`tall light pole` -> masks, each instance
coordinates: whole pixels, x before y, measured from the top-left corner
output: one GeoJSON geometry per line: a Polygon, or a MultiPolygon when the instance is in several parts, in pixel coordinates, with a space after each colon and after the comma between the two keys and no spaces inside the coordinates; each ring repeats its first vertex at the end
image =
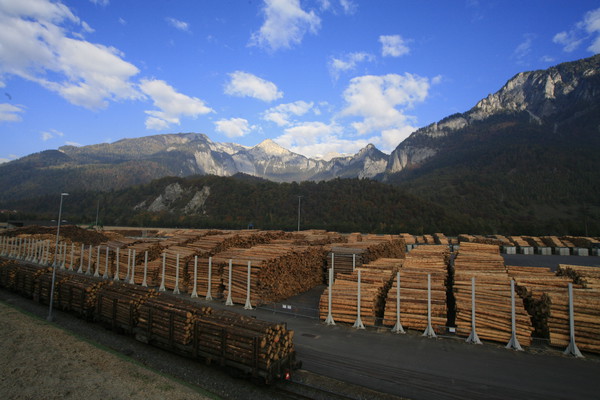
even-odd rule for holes
{"type": "Polygon", "coordinates": [[[297,227],[298,233],[300,230],[300,225],[301,205],[301,198],[304,196],[298,196],[298,229],[297,227]]]}
{"type": "Polygon", "coordinates": [[[50,292],[49,311],[47,319],[49,321],[53,321],[52,311],[53,305],[54,288],[56,276],[57,263],[56,262],[60,228],[62,216],[62,208],[63,200],[64,196],[68,196],[68,193],[61,193],[61,197],[59,211],[59,215],[58,219],[56,239],[55,252],[55,256],[54,260],[53,265],[52,279],[50,292]]]}

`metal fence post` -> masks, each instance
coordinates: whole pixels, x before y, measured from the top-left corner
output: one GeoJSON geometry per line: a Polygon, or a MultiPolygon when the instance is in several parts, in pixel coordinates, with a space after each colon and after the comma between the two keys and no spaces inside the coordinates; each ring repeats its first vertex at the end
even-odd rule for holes
{"type": "MultiPolygon", "coordinates": [[[[326,325],[335,325],[335,322],[332,315],[332,288],[333,284],[334,274],[333,263],[332,266],[329,270],[329,278],[328,299],[328,314],[326,319],[325,322],[326,325]]],[[[333,252],[332,254],[332,261],[333,259],[333,252]]]]}
{"type": "Polygon", "coordinates": [[[207,293],[205,299],[208,300],[213,300],[211,293],[212,289],[212,257],[209,257],[208,262],[208,276],[207,293]]]}
{"type": "Polygon", "coordinates": [[[148,258],[148,251],[145,251],[144,260],[144,273],[143,278],[142,287],[147,287],[147,276],[148,258]]]}
{"type": "Polygon", "coordinates": [[[198,263],[197,265],[198,260],[198,256],[196,254],[194,257],[194,265],[193,284],[193,289],[191,294],[191,298],[196,298],[198,297],[197,290],[197,275],[198,263]]]}
{"type": "Polygon", "coordinates": [[[166,263],[166,252],[163,252],[162,263],[162,276],[161,283],[159,289],[159,291],[166,291],[165,285],[165,281],[166,263]]]}

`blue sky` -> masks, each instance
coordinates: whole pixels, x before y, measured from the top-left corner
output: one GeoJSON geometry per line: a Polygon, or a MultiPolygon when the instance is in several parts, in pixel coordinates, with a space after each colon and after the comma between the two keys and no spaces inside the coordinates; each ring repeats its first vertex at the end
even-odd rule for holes
{"type": "Polygon", "coordinates": [[[97,0],[0,0],[0,163],[65,144],[86,145],[162,133],[195,132],[207,134],[214,142],[234,142],[251,147],[268,138],[291,150],[312,157],[356,152],[370,142],[388,154],[415,129],[473,107],[479,100],[496,91],[518,72],[545,68],[566,61],[588,57],[600,52],[600,5],[597,1],[519,0],[402,1],[396,0],[97,0]]]}

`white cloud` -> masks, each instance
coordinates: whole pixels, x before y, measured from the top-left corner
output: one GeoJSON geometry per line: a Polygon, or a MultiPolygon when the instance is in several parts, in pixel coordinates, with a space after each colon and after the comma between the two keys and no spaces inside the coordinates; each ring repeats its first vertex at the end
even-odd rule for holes
{"type": "Polygon", "coordinates": [[[264,120],[273,122],[279,126],[286,126],[291,124],[290,118],[294,115],[297,116],[301,116],[305,114],[313,108],[314,102],[309,103],[304,101],[297,101],[292,103],[283,104],[270,108],[263,113],[263,118],[264,120]]]}
{"type": "Polygon", "coordinates": [[[249,126],[249,122],[245,119],[241,118],[232,118],[230,119],[222,119],[215,122],[216,130],[217,131],[222,133],[229,138],[242,137],[249,133],[254,127],[249,126]]]}
{"type": "Polygon", "coordinates": [[[65,144],[70,146],[79,147],[83,146],[83,145],[77,142],[71,141],[66,141],[65,144]]]}
{"type": "MultiPolygon", "coordinates": [[[[0,43],[0,75],[14,75],[40,84],[46,88],[56,92],[73,104],[96,110],[106,107],[109,100],[135,99],[139,95],[130,79],[139,72],[138,68],[122,59],[123,54],[113,47],[109,47],[70,37],[64,26],[74,23],[88,33],[92,29],[84,22],[79,20],[65,5],[44,0],[23,0],[14,2],[0,1],[0,43]]],[[[70,33],[75,36],[82,36],[77,33],[70,33]]]]}
{"type": "Polygon", "coordinates": [[[127,22],[124,18],[120,17],[119,17],[118,21],[121,25],[125,26],[127,23],[127,22]]]}
{"type": "Polygon", "coordinates": [[[286,129],[284,134],[274,139],[280,145],[296,153],[309,157],[316,158],[329,159],[334,156],[339,156],[345,154],[354,154],[371,142],[373,138],[369,139],[344,138],[343,133],[343,128],[335,123],[325,123],[317,121],[303,123],[286,129]]]}
{"type": "Polygon", "coordinates": [[[173,27],[181,31],[186,32],[190,32],[190,28],[189,23],[170,17],[165,17],[166,21],[173,27]]]}
{"type": "Polygon", "coordinates": [[[89,1],[97,5],[106,6],[110,3],[110,0],[91,0],[89,1]]]}
{"type": "Polygon", "coordinates": [[[571,52],[575,50],[583,43],[587,41],[593,42],[588,46],[587,50],[595,54],[600,52],[600,8],[587,12],[581,21],[577,22],[570,30],[557,33],[553,38],[553,42],[562,46],[565,52],[571,52]]]}
{"type": "Polygon", "coordinates": [[[160,80],[150,80],[144,79],[139,83],[140,90],[152,99],[154,104],[159,110],[149,110],[145,111],[149,116],[146,120],[146,129],[161,130],[166,129],[172,125],[180,123],[180,117],[185,116],[195,118],[199,115],[210,113],[215,111],[205,105],[203,101],[195,97],[190,97],[178,92],[164,81],[160,80]]]}
{"type": "Polygon", "coordinates": [[[353,14],[355,13],[358,6],[357,5],[354,1],[350,0],[340,0],[340,4],[346,14],[353,14]]]}
{"type": "Polygon", "coordinates": [[[276,85],[273,83],[246,72],[240,71],[236,71],[228,75],[230,76],[230,80],[225,87],[225,94],[240,97],[252,97],[266,102],[270,102],[283,97],[283,92],[279,91],[276,85]]]}
{"type": "Polygon", "coordinates": [[[376,58],[373,55],[365,52],[356,52],[354,53],[349,53],[339,58],[331,57],[328,65],[330,73],[334,79],[338,79],[341,72],[345,72],[354,70],[358,63],[367,61],[370,62],[376,58]]]}
{"type": "Polygon", "coordinates": [[[513,57],[514,57],[518,60],[522,60],[528,56],[531,52],[531,49],[536,35],[528,33],[523,36],[523,40],[515,49],[513,53],[513,57]]]}
{"type": "MultiPolygon", "coordinates": [[[[346,106],[339,115],[343,117],[359,117],[351,125],[359,135],[385,132],[383,142],[389,144],[393,142],[397,145],[414,129],[413,124],[415,118],[404,113],[416,103],[422,102],[427,98],[430,85],[429,79],[408,73],[403,75],[391,74],[380,76],[369,75],[353,78],[343,94],[346,106]]],[[[384,152],[390,148],[383,148],[384,152]]]]}
{"type": "Polygon", "coordinates": [[[400,57],[401,56],[409,53],[410,50],[407,44],[409,41],[405,40],[399,35],[380,35],[379,40],[382,46],[382,56],[400,57]]]}
{"type": "Polygon", "coordinates": [[[41,132],[41,137],[43,141],[46,141],[53,138],[58,137],[63,137],[64,135],[64,133],[60,131],[53,129],[50,130],[41,132]]]}
{"type": "Polygon", "coordinates": [[[273,51],[291,48],[292,46],[300,44],[305,34],[309,32],[315,35],[319,28],[321,20],[314,11],[307,12],[302,9],[299,0],[264,0],[263,12],[265,16],[265,20],[260,29],[252,34],[249,45],[258,46],[273,51]]]}
{"type": "Polygon", "coordinates": [[[21,113],[25,112],[22,106],[17,106],[7,103],[0,103],[0,122],[17,122],[22,120],[21,113]]]}

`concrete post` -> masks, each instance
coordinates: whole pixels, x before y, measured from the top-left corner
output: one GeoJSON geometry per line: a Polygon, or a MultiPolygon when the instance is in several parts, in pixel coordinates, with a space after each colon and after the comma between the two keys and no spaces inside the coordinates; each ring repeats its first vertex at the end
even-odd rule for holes
{"type": "Polygon", "coordinates": [[[354,272],[356,268],[356,254],[353,254],[352,257],[353,258],[352,263],[352,271],[354,272]]]}
{"type": "Polygon", "coordinates": [[[94,277],[99,277],[100,275],[99,276],[100,252],[100,244],[97,248],[97,259],[95,264],[94,277]]]}
{"type": "Polygon", "coordinates": [[[427,320],[428,324],[425,330],[421,336],[425,336],[429,338],[436,338],[437,336],[434,331],[431,324],[431,275],[429,272],[427,275],[428,286],[427,299],[427,320]]]}
{"type": "Polygon", "coordinates": [[[471,328],[471,332],[466,341],[468,343],[478,344],[482,344],[477,334],[476,329],[476,300],[475,302],[476,294],[476,284],[475,277],[472,277],[472,307],[471,328]]]}
{"type": "Polygon", "coordinates": [[[119,274],[121,273],[119,272],[120,266],[120,248],[117,247],[116,251],[115,266],[115,273],[113,279],[115,281],[119,281],[120,279],[119,274]]]}
{"type": "Polygon", "coordinates": [[[133,248],[132,255],[131,270],[129,283],[131,284],[135,284],[135,274],[136,256],[136,250],[134,249],[133,248]]]}
{"type": "Polygon", "coordinates": [[[147,276],[148,258],[148,251],[145,251],[144,260],[144,272],[142,285],[143,287],[147,287],[147,276]]]}
{"type": "Polygon", "coordinates": [[[103,275],[103,279],[109,279],[109,246],[107,245],[105,249],[105,270],[103,275]]]}
{"type": "Polygon", "coordinates": [[[244,308],[244,309],[248,310],[252,310],[253,308],[251,304],[250,298],[251,272],[251,261],[248,261],[247,280],[247,291],[246,302],[244,308]]]}
{"type": "Polygon", "coordinates": [[[83,266],[85,249],[85,245],[83,244],[81,245],[80,258],[80,263],[77,273],[83,273],[83,266]]]}
{"type": "Polygon", "coordinates": [[[400,272],[397,272],[397,285],[396,294],[397,298],[396,305],[396,323],[394,326],[391,331],[394,333],[400,333],[404,334],[405,332],[401,323],[400,314],[401,307],[400,290],[401,283],[400,278],[400,272]]]}
{"type": "Polygon", "coordinates": [[[231,292],[232,288],[232,259],[229,260],[228,280],[228,293],[225,305],[229,306],[233,306],[234,304],[232,300],[232,296],[231,292]]]}
{"type": "Polygon", "coordinates": [[[208,280],[207,291],[205,299],[208,300],[213,300],[211,293],[212,291],[212,257],[209,257],[208,262],[208,280]]]}
{"type": "MultiPolygon", "coordinates": [[[[332,289],[334,277],[334,273],[333,264],[332,262],[332,268],[329,268],[328,273],[329,271],[329,275],[328,300],[328,314],[326,318],[325,323],[327,325],[335,325],[335,322],[332,315],[332,289]]],[[[333,259],[333,252],[332,254],[332,261],[333,259]]]]}
{"type": "Polygon", "coordinates": [[[514,281],[515,280],[511,279],[511,338],[506,346],[507,349],[513,349],[519,351],[523,350],[518,340],[516,333],[516,319],[515,302],[514,281]]]}
{"type": "Polygon", "coordinates": [[[131,255],[131,249],[128,249],[127,264],[127,271],[125,279],[124,277],[124,282],[127,283],[129,282],[130,273],[131,255]]]}
{"type": "Polygon", "coordinates": [[[365,329],[365,327],[361,319],[361,271],[359,268],[358,272],[357,291],[357,318],[353,326],[354,328],[359,329],[365,329]]]}
{"type": "Polygon", "coordinates": [[[72,241],[71,247],[71,251],[69,269],[71,271],[75,270],[74,269],[74,248],[75,246],[73,242],[72,241]]]}
{"type": "Polygon", "coordinates": [[[92,257],[93,246],[91,245],[89,245],[88,263],[87,269],[86,271],[86,275],[91,275],[92,257]]]}
{"type": "Polygon", "coordinates": [[[175,286],[173,292],[175,294],[180,294],[179,283],[179,277],[180,259],[180,255],[178,252],[176,255],[176,267],[175,286]]]}
{"type": "Polygon", "coordinates": [[[194,256],[194,264],[193,283],[193,289],[191,294],[191,298],[196,298],[198,297],[197,290],[197,275],[198,263],[197,265],[198,259],[198,255],[194,256]]]}
{"type": "Polygon", "coordinates": [[[584,357],[579,350],[576,344],[575,339],[574,315],[573,296],[573,292],[572,283],[568,283],[569,305],[569,316],[570,338],[570,342],[564,352],[565,355],[572,355],[579,358],[583,358],[584,357]]]}
{"type": "Polygon", "coordinates": [[[66,265],[67,251],[67,245],[68,244],[64,243],[63,250],[63,255],[62,260],[61,269],[66,269],[66,265]]]}
{"type": "Polygon", "coordinates": [[[165,285],[165,281],[166,263],[166,254],[167,253],[163,252],[162,263],[162,276],[161,283],[159,289],[159,291],[166,291],[165,285]]]}

